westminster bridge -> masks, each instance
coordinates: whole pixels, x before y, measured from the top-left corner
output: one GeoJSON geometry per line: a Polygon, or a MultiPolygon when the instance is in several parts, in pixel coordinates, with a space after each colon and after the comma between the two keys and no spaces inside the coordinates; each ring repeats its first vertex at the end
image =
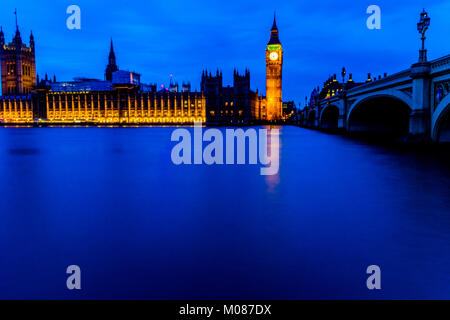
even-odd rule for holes
{"type": "Polygon", "coordinates": [[[345,87],[334,95],[319,100],[302,111],[301,125],[308,127],[322,129],[340,129],[349,132],[387,132],[416,137],[422,137],[438,142],[450,142],[450,54],[432,61],[413,64],[409,69],[359,85],[346,91],[345,87]]]}

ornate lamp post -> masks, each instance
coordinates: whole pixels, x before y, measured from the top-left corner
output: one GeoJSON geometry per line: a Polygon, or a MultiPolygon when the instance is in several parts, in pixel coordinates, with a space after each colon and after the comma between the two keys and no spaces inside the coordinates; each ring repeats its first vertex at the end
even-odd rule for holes
{"type": "Polygon", "coordinates": [[[427,30],[430,25],[430,18],[424,8],[423,11],[420,16],[420,20],[417,24],[417,28],[419,32],[422,36],[421,38],[422,42],[422,49],[418,52],[420,52],[419,57],[419,63],[423,63],[427,62],[427,51],[425,48],[425,38],[426,40],[425,34],[427,30]]]}
{"type": "Polygon", "coordinates": [[[412,79],[412,89],[413,91],[411,105],[412,112],[411,110],[409,121],[409,134],[427,137],[429,135],[431,95],[431,80],[429,76],[431,70],[431,66],[429,62],[427,62],[427,52],[425,48],[425,33],[430,25],[430,18],[424,8],[420,16],[420,20],[417,24],[417,29],[421,35],[422,45],[419,56],[419,61],[411,66],[410,72],[410,76],[412,79]]]}

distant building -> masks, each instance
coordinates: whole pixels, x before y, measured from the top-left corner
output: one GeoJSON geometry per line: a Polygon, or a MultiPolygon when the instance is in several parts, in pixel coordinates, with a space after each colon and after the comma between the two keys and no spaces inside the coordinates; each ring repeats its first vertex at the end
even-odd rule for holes
{"type": "Polygon", "coordinates": [[[173,82],[172,79],[172,77],[169,85],[169,91],[172,92],[178,92],[179,90],[179,86],[177,82],[173,82]]]}
{"type": "Polygon", "coordinates": [[[181,93],[172,93],[168,91],[157,92],[153,91],[144,92],[140,90],[138,86],[112,84],[112,88],[104,87],[105,90],[64,92],[49,90],[42,93],[42,102],[45,106],[41,117],[53,122],[84,122],[120,124],[131,123],[192,123],[196,121],[205,122],[204,100],[199,92],[181,93]]]}
{"type": "Polygon", "coordinates": [[[192,92],[190,82],[183,82],[180,92],[178,84],[171,79],[169,87],[160,89],[154,84],[142,84],[138,73],[118,69],[112,39],[104,76],[104,80],[80,78],[69,81],[56,81],[56,76],[51,81],[46,74],[44,79],[39,81],[35,74],[34,37],[30,35],[30,47],[22,44],[18,27],[12,43],[5,46],[4,33],[0,30],[0,41],[1,75],[3,95],[0,99],[0,121],[8,123],[32,123],[36,121],[55,123],[107,123],[111,124],[134,123],[192,123],[197,121],[221,124],[245,124],[260,121],[275,121],[282,120],[281,79],[283,52],[278,36],[278,29],[274,18],[270,40],[266,49],[267,85],[267,99],[257,91],[252,91],[250,84],[250,73],[247,69],[242,73],[235,70],[233,77],[233,86],[223,86],[222,71],[213,74],[205,70],[202,74],[199,92],[192,92]]]}
{"type": "Polygon", "coordinates": [[[288,118],[293,115],[296,111],[295,101],[290,101],[288,102],[283,102],[282,106],[283,118],[287,119],[288,118]]]}
{"type": "Polygon", "coordinates": [[[2,95],[6,96],[15,95],[26,95],[31,93],[36,83],[35,50],[34,35],[31,32],[28,48],[22,41],[16,19],[16,32],[12,42],[6,45],[3,31],[0,27],[0,55],[1,73],[2,95]]]}
{"type": "Polygon", "coordinates": [[[352,74],[349,75],[347,82],[339,82],[335,73],[333,76],[328,78],[323,84],[322,88],[318,87],[313,89],[311,93],[309,101],[309,105],[314,105],[318,104],[321,99],[327,99],[339,94],[344,90],[348,90],[357,86],[361,85],[363,83],[354,82],[353,79],[352,74]]]}
{"type": "Polygon", "coordinates": [[[80,92],[103,91],[109,91],[113,89],[113,85],[112,82],[93,79],[78,78],[73,81],[55,82],[50,82],[45,80],[41,81],[38,87],[42,89],[43,88],[48,87],[50,92],[80,92]]]}
{"type": "Polygon", "coordinates": [[[108,81],[112,81],[112,76],[113,72],[115,72],[119,70],[116,64],[116,59],[113,46],[113,42],[111,38],[110,51],[108,59],[108,64],[105,71],[105,80],[108,81]]]}
{"type": "Polygon", "coordinates": [[[132,72],[121,70],[119,70],[112,73],[112,83],[115,84],[130,84],[138,86],[140,85],[140,74],[132,72]]]}
{"type": "Polygon", "coordinates": [[[157,92],[157,85],[155,84],[142,84],[141,82],[140,87],[140,91],[143,92],[157,92]]]}
{"type": "Polygon", "coordinates": [[[182,92],[190,92],[191,90],[191,83],[189,82],[183,82],[182,85],[182,92]]]}
{"type": "Polygon", "coordinates": [[[223,83],[222,71],[217,70],[214,76],[206,70],[202,73],[201,88],[201,93],[205,96],[206,104],[206,113],[207,121],[213,123],[248,123],[255,120],[265,119],[265,102],[263,97],[256,92],[251,91],[250,86],[250,73],[247,69],[241,76],[238,71],[234,70],[233,87],[228,86],[224,88],[223,83]]]}

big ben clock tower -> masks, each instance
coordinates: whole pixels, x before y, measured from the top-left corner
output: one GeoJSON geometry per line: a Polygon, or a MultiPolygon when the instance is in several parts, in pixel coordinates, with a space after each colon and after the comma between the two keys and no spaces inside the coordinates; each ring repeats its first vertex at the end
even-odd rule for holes
{"type": "Polygon", "coordinates": [[[267,114],[267,120],[279,120],[282,116],[282,75],[283,53],[282,45],[279,39],[275,16],[271,32],[271,36],[266,48],[266,92],[267,114]]]}

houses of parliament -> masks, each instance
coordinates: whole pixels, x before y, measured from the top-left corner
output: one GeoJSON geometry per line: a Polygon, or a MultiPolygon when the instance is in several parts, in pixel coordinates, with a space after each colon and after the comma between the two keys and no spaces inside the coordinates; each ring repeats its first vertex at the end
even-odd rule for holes
{"type": "Polygon", "coordinates": [[[68,124],[190,124],[198,121],[215,124],[247,124],[257,122],[270,122],[282,120],[282,75],[283,51],[278,35],[278,29],[274,18],[270,39],[266,47],[266,96],[250,90],[250,73],[248,69],[243,72],[234,71],[233,86],[223,86],[222,71],[217,70],[213,72],[204,69],[201,76],[200,91],[191,91],[191,83],[183,83],[180,90],[178,83],[171,82],[168,88],[159,88],[153,84],[142,84],[138,73],[118,69],[112,39],[107,65],[105,69],[104,80],[95,79],[77,78],[72,81],[56,81],[56,77],[49,79],[47,75],[40,79],[36,73],[35,46],[34,35],[30,34],[28,45],[23,42],[16,19],[16,27],[15,36],[8,45],[5,41],[4,31],[0,28],[0,54],[2,95],[0,99],[0,124],[31,124],[35,123],[68,124]]]}

